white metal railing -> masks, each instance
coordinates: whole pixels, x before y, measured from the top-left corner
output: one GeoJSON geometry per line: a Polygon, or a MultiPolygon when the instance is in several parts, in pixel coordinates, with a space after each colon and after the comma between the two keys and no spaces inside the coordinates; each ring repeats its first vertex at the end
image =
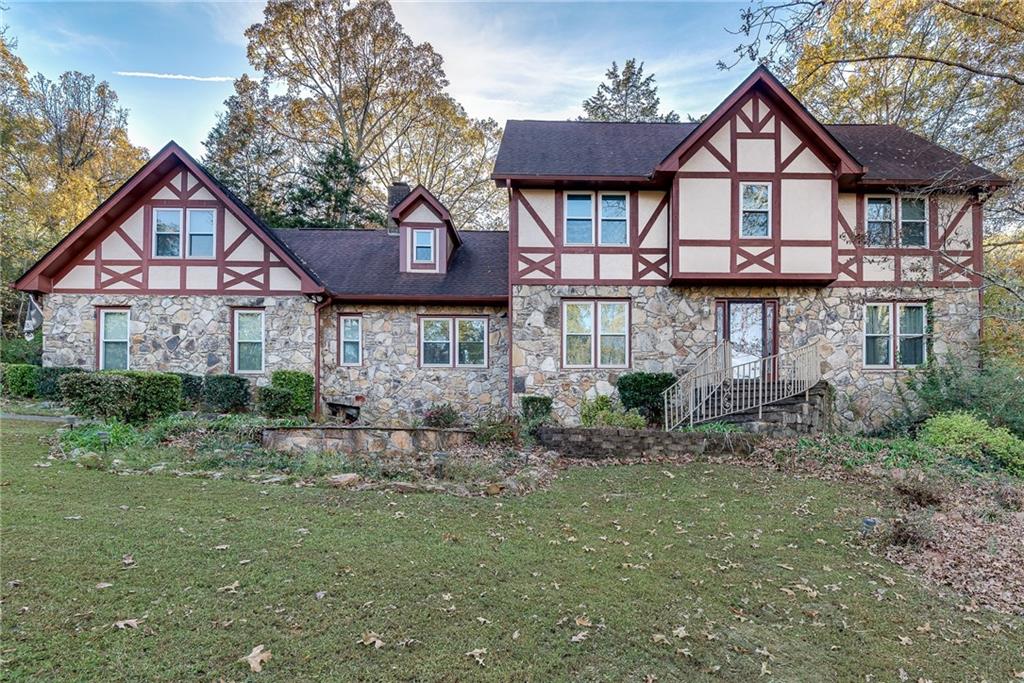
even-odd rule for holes
{"type": "Polygon", "coordinates": [[[689,372],[663,393],[665,429],[670,431],[686,424],[692,425],[720,418],[732,414],[757,409],[760,419],[763,406],[803,393],[807,396],[809,389],[821,380],[820,359],[816,342],[799,348],[740,363],[734,364],[731,344],[727,341],[719,344],[689,372]]]}

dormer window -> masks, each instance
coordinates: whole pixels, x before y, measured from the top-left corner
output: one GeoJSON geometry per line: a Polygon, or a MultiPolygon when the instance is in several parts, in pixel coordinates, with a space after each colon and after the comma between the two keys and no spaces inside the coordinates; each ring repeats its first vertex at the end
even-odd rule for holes
{"type": "Polygon", "coordinates": [[[564,241],[566,245],[587,246],[594,244],[594,209],[593,205],[594,197],[593,193],[567,193],[565,197],[565,224],[564,241]]]}
{"type": "Polygon", "coordinates": [[[434,263],[434,251],[435,247],[434,242],[435,232],[432,230],[415,229],[413,233],[414,248],[413,261],[416,263],[434,263]]]}

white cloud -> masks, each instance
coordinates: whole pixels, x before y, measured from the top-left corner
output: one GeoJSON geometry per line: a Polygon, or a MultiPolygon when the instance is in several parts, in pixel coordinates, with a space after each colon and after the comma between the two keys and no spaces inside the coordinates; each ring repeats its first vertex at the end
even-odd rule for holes
{"type": "Polygon", "coordinates": [[[191,81],[206,82],[232,82],[235,77],[227,76],[201,76],[180,74],[136,71],[115,71],[116,75],[128,77],[191,81]]]}

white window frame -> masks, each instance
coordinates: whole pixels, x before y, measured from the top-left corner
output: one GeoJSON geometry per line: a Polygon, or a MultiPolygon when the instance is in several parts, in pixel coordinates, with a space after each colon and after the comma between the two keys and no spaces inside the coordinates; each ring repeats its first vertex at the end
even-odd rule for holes
{"type": "MultiPolygon", "coordinates": [[[[627,191],[603,191],[598,193],[596,209],[597,217],[597,237],[599,246],[614,246],[618,247],[629,246],[630,242],[630,232],[631,228],[630,219],[630,193],[627,191]],[[624,197],[626,206],[625,225],[625,241],[621,243],[615,242],[605,242],[603,239],[603,233],[602,226],[604,219],[602,211],[602,199],[606,196],[624,197]]],[[[608,219],[611,220],[621,220],[619,219],[608,219]]]]}
{"type": "Polygon", "coordinates": [[[489,354],[488,350],[489,342],[489,322],[486,317],[474,316],[461,316],[453,319],[452,333],[455,344],[453,349],[454,351],[452,358],[455,367],[485,368],[489,366],[489,354]],[[459,347],[461,343],[458,332],[458,323],[461,321],[471,321],[482,322],[484,326],[483,337],[483,346],[484,356],[482,364],[468,363],[463,363],[459,362],[459,347]]]}
{"type": "Polygon", "coordinates": [[[108,341],[122,343],[126,343],[126,365],[124,370],[129,370],[131,367],[131,314],[130,309],[124,308],[101,308],[99,312],[100,321],[99,338],[98,361],[97,365],[100,371],[106,369],[104,361],[105,355],[104,350],[104,346],[108,341]],[[109,313],[122,313],[127,315],[127,331],[125,340],[108,340],[105,338],[106,326],[106,315],[109,313]]]}
{"type": "Polygon", "coordinates": [[[444,316],[424,316],[419,318],[419,349],[418,358],[420,367],[435,368],[441,368],[452,367],[455,360],[454,357],[455,350],[454,345],[454,323],[453,318],[444,316]],[[424,326],[426,321],[446,321],[448,325],[449,360],[445,363],[429,363],[425,362],[424,345],[426,342],[424,331],[424,326]]]}
{"type": "Polygon", "coordinates": [[[928,313],[926,304],[919,302],[895,302],[892,315],[894,338],[892,343],[893,351],[892,356],[894,364],[901,368],[914,368],[919,367],[927,363],[928,359],[928,313]],[[900,342],[904,337],[911,338],[921,337],[922,341],[922,362],[918,364],[908,364],[900,362],[900,342]],[[901,309],[907,307],[922,308],[922,333],[904,334],[900,326],[900,315],[901,309]]]}
{"type": "Polygon", "coordinates": [[[185,242],[184,251],[187,258],[201,260],[211,260],[216,258],[217,254],[217,208],[196,207],[186,209],[186,219],[184,232],[185,236],[185,242]],[[205,235],[209,234],[212,239],[212,252],[208,255],[194,255],[191,248],[192,224],[192,215],[196,212],[202,212],[211,213],[213,216],[212,228],[210,233],[198,233],[201,235],[205,235]]]}
{"type": "Polygon", "coordinates": [[[578,247],[594,246],[596,238],[595,232],[597,227],[599,209],[595,205],[596,201],[595,192],[591,191],[565,191],[563,195],[563,222],[562,226],[563,234],[563,246],[578,247]],[[589,242],[570,242],[568,239],[568,222],[570,219],[568,208],[569,199],[570,195],[577,196],[589,196],[590,200],[591,212],[590,221],[591,225],[589,242]]]}
{"type": "Polygon", "coordinates": [[[912,194],[899,194],[899,200],[898,229],[897,243],[899,247],[912,248],[929,248],[929,204],[927,196],[912,194]],[[903,240],[903,202],[905,199],[920,200],[924,202],[924,217],[923,221],[924,227],[924,245],[904,245],[903,240]]]}
{"type": "Polygon", "coordinates": [[[341,314],[338,319],[338,365],[348,367],[358,367],[363,365],[363,346],[364,340],[363,333],[362,316],[353,314],[341,314]],[[358,345],[358,360],[355,362],[345,362],[344,347],[346,342],[350,343],[355,341],[358,345]],[[345,339],[344,323],[349,320],[353,320],[358,322],[358,339],[345,339]]]}
{"type": "MultiPolygon", "coordinates": [[[[233,347],[232,352],[232,370],[234,374],[257,375],[265,372],[266,362],[266,337],[265,330],[266,314],[265,310],[259,309],[246,309],[233,309],[232,320],[232,341],[233,347]],[[261,352],[261,364],[259,370],[240,370],[238,366],[239,364],[239,357],[238,346],[241,341],[238,334],[238,319],[240,314],[259,314],[260,318],[261,340],[260,338],[261,352]]],[[[245,343],[251,343],[248,339],[245,343]]]]}
{"type": "Polygon", "coordinates": [[[771,239],[773,235],[773,218],[772,214],[773,194],[772,182],[768,181],[751,181],[747,182],[740,182],[738,202],[739,200],[739,216],[738,235],[740,239],[748,240],[761,239],[771,239]],[[768,188],[768,198],[767,221],[768,231],[766,235],[759,236],[743,235],[743,215],[745,211],[761,213],[759,210],[745,210],[743,204],[744,188],[748,186],[763,186],[768,188]]]}
{"type": "Polygon", "coordinates": [[[152,257],[155,259],[180,259],[187,248],[184,243],[185,223],[185,218],[183,209],[175,207],[152,207],[151,220],[152,246],[152,257]],[[172,234],[170,233],[157,233],[157,213],[162,211],[171,212],[176,212],[178,216],[179,230],[178,228],[179,246],[177,255],[159,255],[157,234],[172,234]]]}
{"type": "Polygon", "coordinates": [[[900,218],[897,212],[900,204],[899,199],[899,195],[891,194],[872,194],[864,196],[864,248],[869,249],[882,249],[893,248],[898,245],[898,237],[897,233],[900,227],[900,218]],[[868,227],[870,222],[869,213],[870,200],[876,200],[883,199],[889,201],[891,209],[890,230],[889,242],[885,244],[869,244],[868,239],[870,232],[868,227]]]}
{"type": "Polygon", "coordinates": [[[434,229],[426,228],[423,229],[417,228],[412,230],[412,262],[418,264],[432,264],[436,262],[436,232],[434,229]],[[417,234],[429,234],[430,238],[430,259],[417,259],[417,234]]]}
{"type": "Polygon", "coordinates": [[[563,299],[562,304],[560,323],[561,327],[562,367],[568,369],[618,369],[630,367],[631,351],[631,299],[563,299]],[[602,334],[600,318],[600,307],[604,304],[625,305],[625,356],[623,364],[602,364],[600,358],[600,338],[602,334]],[[566,322],[568,317],[566,313],[568,305],[586,305],[590,305],[592,323],[590,349],[590,361],[586,364],[570,364],[568,360],[567,327],[566,322]]]}

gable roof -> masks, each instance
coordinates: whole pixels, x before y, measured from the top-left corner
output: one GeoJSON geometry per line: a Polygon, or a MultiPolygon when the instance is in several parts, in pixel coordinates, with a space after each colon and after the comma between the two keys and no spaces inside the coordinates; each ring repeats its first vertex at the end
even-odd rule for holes
{"type": "Polygon", "coordinates": [[[426,188],[418,184],[404,199],[393,207],[389,213],[390,217],[397,223],[401,223],[408,214],[420,203],[426,204],[445,226],[454,243],[458,248],[463,242],[447,208],[426,188]]]}
{"type": "Polygon", "coordinates": [[[210,188],[214,196],[225,204],[243,224],[264,240],[277,257],[287,264],[300,279],[302,293],[318,293],[324,290],[315,275],[301,265],[256,215],[206,171],[202,166],[174,141],[170,141],[122,185],[20,277],[14,283],[14,288],[29,291],[49,291],[52,277],[58,273],[84,249],[100,236],[128,211],[151,194],[166,180],[167,176],[182,166],[210,188]]]}
{"type": "Polygon", "coordinates": [[[508,296],[508,233],[504,231],[461,231],[462,244],[454,253],[446,274],[399,273],[399,238],[382,230],[352,230],[275,229],[274,233],[307,267],[316,272],[332,295],[349,300],[375,300],[446,301],[504,303],[508,296]]]}

